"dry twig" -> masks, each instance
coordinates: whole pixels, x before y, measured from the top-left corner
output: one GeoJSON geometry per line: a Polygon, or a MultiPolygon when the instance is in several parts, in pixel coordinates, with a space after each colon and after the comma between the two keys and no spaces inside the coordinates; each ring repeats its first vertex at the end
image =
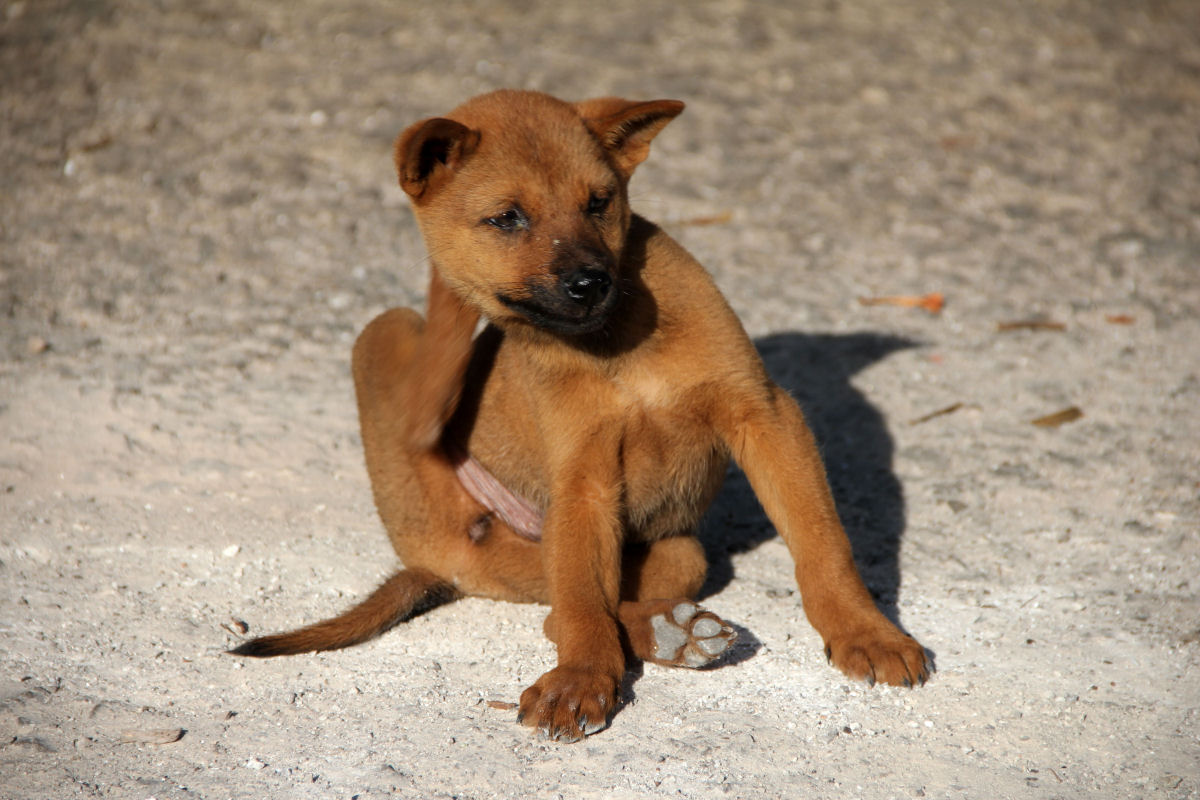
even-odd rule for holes
{"type": "Polygon", "coordinates": [[[934,292],[923,295],[908,295],[873,297],[862,297],[858,298],[859,303],[864,306],[887,305],[910,308],[920,308],[932,314],[939,314],[945,305],[944,295],[940,292],[934,292]]]}

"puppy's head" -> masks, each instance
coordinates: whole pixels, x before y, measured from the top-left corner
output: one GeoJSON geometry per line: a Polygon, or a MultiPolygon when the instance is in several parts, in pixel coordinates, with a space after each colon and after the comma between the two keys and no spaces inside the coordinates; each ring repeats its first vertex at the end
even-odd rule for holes
{"type": "Polygon", "coordinates": [[[449,287],[497,324],[529,324],[562,335],[585,334],[602,328],[618,300],[621,256],[630,222],[627,183],[637,165],[647,157],[651,139],[684,108],[679,101],[633,102],[610,97],[571,104],[534,92],[500,91],[473,99],[445,117],[427,119],[408,128],[396,141],[395,159],[401,185],[410,197],[434,264],[449,287]]]}

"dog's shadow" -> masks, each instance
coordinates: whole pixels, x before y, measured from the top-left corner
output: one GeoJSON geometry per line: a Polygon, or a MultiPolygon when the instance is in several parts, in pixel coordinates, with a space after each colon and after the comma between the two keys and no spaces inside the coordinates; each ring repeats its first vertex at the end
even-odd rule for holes
{"type": "MultiPolygon", "coordinates": [[[[894,445],[881,413],[851,384],[851,378],[861,370],[899,350],[914,347],[917,343],[903,338],[864,332],[847,335],[785,333],[773,334],[754,341],[772,377],[798,401],[819,444],[831,487],[861,575],[883,613],[898,623],[896,604],[900,586],[898,556],[905,525],[905,505],[902,487],[892,468],[894,445]]],[[[777,535],[740,469],[732,465],[723,487],[700,526],[700,536],[709,557],[710,573],[700,596],[705,597],[719,592],[734,578],[733,555],[746,552],[777,535]]],[[[791,566],[775,586],[763,587],[773,603],[796,592],[791,566]]],[[[742,633],[753,651],[755,639],[742,633]]]]}

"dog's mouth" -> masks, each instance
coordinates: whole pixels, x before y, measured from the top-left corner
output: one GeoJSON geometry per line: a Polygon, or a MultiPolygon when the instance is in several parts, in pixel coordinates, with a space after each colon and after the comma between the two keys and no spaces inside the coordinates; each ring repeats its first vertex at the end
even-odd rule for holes
{"type": "Polygon", "coordinates": [[[572,336],[594,333],[602,329],[607,323],[616,304],[618,293],[615,288],[608,290],[605,296],[590,305],[582,305],[575,301],[558,297],[557,293],[534,288],[527,297],[520,298],[502,294],[497,294],[497,299],[506,307],[536,327],[558,334],[572,336]]]}
{"type": "Polygon", "coordinates": [[[498,294],[497,299],[506,307],[536,327],[562,335],[579,335],[597,332],[605,326],[616,304],[619,292],[606,255],[587,250],[579,257],[562,258],[570,265],[551,273],[527,280],[519,294],[498,294]]]}

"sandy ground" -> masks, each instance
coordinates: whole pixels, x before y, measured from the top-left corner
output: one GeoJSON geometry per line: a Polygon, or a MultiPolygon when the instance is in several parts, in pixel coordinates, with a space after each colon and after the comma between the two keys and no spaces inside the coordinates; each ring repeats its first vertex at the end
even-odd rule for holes
{"type": "Polygon", "coordinates": [[[480,3],[32,0],[0,4],[0,796],[7,798],[435,798],[538,797],[1184,798],[1200,796],[1200,9],[1195,2],[963,1],[480,3]],[[726,664],[696,673],[648,667],[628,676],[625,703],[609,729],[573,747],[540,742],[503,707],[554,661],[538,608],[469,600],[443,607],[368,645],[337,653],[249,663],[222,653],[241,638],[320,618],[360,597],[396,564],[371,506],[347,370],[353,336],[380,309],[423,302],[424,252],[390,165],[389,142],[408,123],[499,85],[535,88],[569,96],[680,97],[690,108],[664,132],[634,182],[635,208],[666,226],[713,271],[776,375],[802,402],[818,433],[859,562],[876,596],[936,655],[937,675],[923,690],[867,689],[829,668],[800,608],[788,556],[735,471],[704,526],[714,566],[705,604],[740,626],[740,645],[726,664]],[[943,313],[859,304],[858,297],[944,292],[943,313]],[[1053,428],[1030,421],[1072,406],[1084,416],[1053,428]],[[1031,320],[1062,326],[1000,331],[999,324],[1031,320]]]}

